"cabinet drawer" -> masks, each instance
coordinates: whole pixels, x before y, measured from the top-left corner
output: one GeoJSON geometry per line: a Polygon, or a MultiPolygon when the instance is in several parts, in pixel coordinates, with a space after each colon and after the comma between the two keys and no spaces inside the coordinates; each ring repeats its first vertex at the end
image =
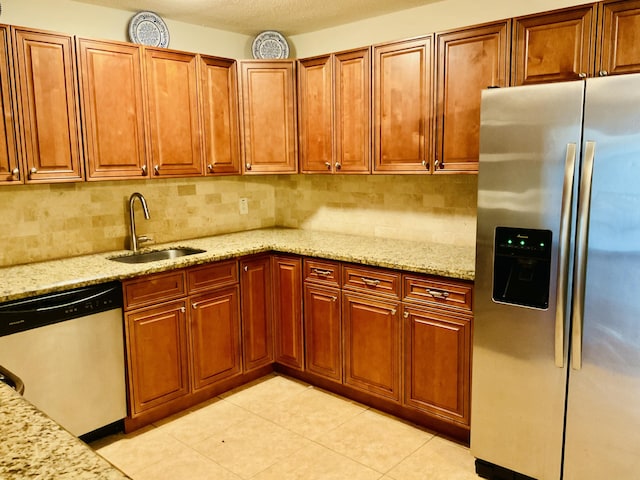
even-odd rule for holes
{"type": "Polygon", "coordinates": [[[443,305],[465,309],[470,311],[472,308],[472,287],[471,285],[453,281],[441,280],[434,278],[404,275],[404,301],[443,305]]]}
{"type": "Polygon", "coordinates": [[[188,290],[190,294],[222,286],[230,285],[238,282],[238,272],[237,261],[233,260],[232,261],[218,262],[203,266],[189,269],[187,272],[187,280],[188,290]]]}
{"type": "Polygon", "coordinates": [[[343,268],[343,288],[360,291],[379,294],[387,294],[399,298],[400,294],[400,275],[394,272],[386,270],[355,266],[346,264],[343,268]]]}
{"type": "Polygon", "coordinates": [[[181,297],[186,294],[184,270],[151,275],[124,282],[123,285],[124,290],[125,308],[130,309],[153,304],[181,297]]]}
{"type": "Polygon", "coordinates": [[[340,288],[339,262],[313,260],[305,259],[304,264],[304,268],[305,282],[310,282],[340,288]]]}

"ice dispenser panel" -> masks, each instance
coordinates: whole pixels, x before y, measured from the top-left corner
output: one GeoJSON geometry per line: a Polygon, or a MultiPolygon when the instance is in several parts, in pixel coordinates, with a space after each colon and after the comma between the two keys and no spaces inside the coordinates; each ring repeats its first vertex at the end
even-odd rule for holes
{"type": "Polygon", "coordinates": [[[540,230],[504,227],[496,227],[495,235],[493,277],[493,301],[544,309],[548,308],[549,297],[552,232],[548,230],[540,230]]]}

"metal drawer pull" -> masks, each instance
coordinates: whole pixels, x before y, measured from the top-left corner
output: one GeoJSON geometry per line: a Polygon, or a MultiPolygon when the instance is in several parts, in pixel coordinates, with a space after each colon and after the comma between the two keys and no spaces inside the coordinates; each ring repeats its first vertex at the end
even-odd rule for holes
{"type": "Polygon", "coordinates": [[[318,275],[327,276],[332,274],[332,271],[330,270],[319,269],[317,268],[313,268],[312,271],[318,275]]]}
{"type": "Polygon", "coordinates": [[[377,286],[380,284],[380,280],[367,278],[365,277],[361,277],[362,282],[366,285],[369,286],[377,286]]]}
{"type": "Polygon", "coordinates": [[[426,288],[426,292],[434,298],[442,299],[446,299],[445,300],[449,297],[449,293],[445,291],[438,290],[426,288]]]}
{"type": "Polygon", "coordinates": [[[196,303],[192,303],[192,309],[196,309],[198,308],[198,304],[196,303]]]}
{"type": "Polygon", "coordinates": [[[183,305],[183,307],[180,307],[180,312],[182,313],[186,313],[186,309],[183,305]]]}

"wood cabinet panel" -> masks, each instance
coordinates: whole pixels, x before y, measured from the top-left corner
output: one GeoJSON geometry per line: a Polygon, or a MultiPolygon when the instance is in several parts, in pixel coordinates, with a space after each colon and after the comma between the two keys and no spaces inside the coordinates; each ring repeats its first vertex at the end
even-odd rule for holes
{"type": "Polygon", "coordinates": [[[156,304],[165,301],[176,299],[182,296],[186,295],[185,276],[184,271],[171,271],[173,272],[162,273],[145,276],[123,282],[125,310],[156,304]]]}
{"type": "Polygon", "coordinates": [[[197,293],[215,288],[232,284],[238,283],[238,265],[236,260],[231,260],[212,263],[199,267],[192,267],[187,270],[187,282],[189,294],[197,293]]]}
{"type": "Polygon", "coordinates": [[[340,288],[342,284],[340,274],[340,263],[327,260],[321,260],[306,258],[304,261],[304,281],[332,287],[340,288]]]}
{"type": "Polygon", "coordinates": [[[200,87],[202,102],[204,147],[206,168],[208,174],[240,174],[240,145],[239,130],[237,76],[236,62],[232,60],[200,55],[199,60],[200,87]]]}
{"type": "Polygon", "coordinates": [[[436,156],[434,167],[436,173],[461,172],[469,172],[476,173],[478,168],[481,91],[490,86],[507,86],[509,77],[509,56],[510,20],[491,24],[438,34],[437,38],[438,54],[436,132],[436,156]]]}
{"type": "Polygon", "coordinates": [[[148,108],[148,117],[150,137],[150,162],[155,177],[203,175],[203,160],[199,119],[196,66],[197,55],[163,49],[145,48],[146,85],[148,108]]]}
{"type": "Polygon", "coordinates": [[[442,280],[444,279],[405,274],[403,277],[403,301],[431,304],[433,306],[459,308],[470,312],[472,308],[472,285],[452,280],[442,280]]]}
{"type": "Polygon", "coordinates": [[[189,391],[188,368],[188,349],[185,301],[179,301],[127,314],[127,333],[129,385],[131,414],[134,415],[154,407],[186,395],[189,391]]]}
{"type": "Polygon", "coordinates": [[[88,180],[111,179],[149,176],[146,161],[141,47],[136,45],[85,39],[77,39],[83,127],[84,127],[84,148],[88,180]]]}
{"type": "Polygon", "coordinates": [[[193,380],[193,389],[197,390],[206,386],[242,373],[242,353],[240,333],[239,297],[238,285],[234,285],[195,297],[190,297],[191,317],[191,349],[193,380]]]}
{"type": "Polygon", "coordinates": [[[298,257],[293,257],[274,255],[272,259],[273,318],[274,324],[274,361],[299,370],[304,369],[304,348],[302,306],[302,259],[298,257]]]}
{"type": "Polygon", "coordinates": [[[382,45],[374,47],[374,87],[373,110],[374,148],[373,153],[374,173],[412,172],[421,173],[431,169],[432,147],[432,137],[433,99],[432,87],[433,69],[433,35],[421,39],[382,45]]]}
{"type": "Polygon", "coordinates": [[[81,181],[84,175],[80,144],[80,129],[75,52],[75,46],[71,36],[41,31],[12,28],[16,83],[20,123],[20,150],[27,170],[25,178],[26,183],[81,181]]]}
{"type": "Polygon", "coordinates": [[[12,52],[9,27],[4,25],[0,25],[0,112],[2,116],[0,123],[0,185],[5,184],[14,184],[21,183],[20,167],[17,150],[16,139],[16,130],[15,126],[16,118],[15,114],[12,84],[13,71],[12,56],[12,52]]]}
{"type": "Polygon", "coordinates": [[[295,65],[293,61],[282,60],[260,61],[245,60],[240,62],[242,102],[243,173],[297,173],[297,138],[295,108],[295,65]]]}
{"type": "Polygon", "coordinates": [[[242,316],[243,354],[245,372],[273,363],[272,312],[270,262],[269,256],[263,256],[254,259],[242,260],[240,264],[241,270],[241,298],[242,316]]]}
{"type": "Polygon", "coordinates": [[[304,284],[304,314],[305,336],[305,348],[306,354],[305,367],[307,371],[337,382],[342,382],[342,344],[341,321],[341,309],[340,290],[320,287],[310,284],[304,284]]]}
{"type": "Polygon", "coordinates": [[[400,357],[401,337],[400,302],[343,292],[342,300],[343,304],[344,371],[344,383],[356,388],[400,402],[400,386],[401,376],[400,357]]]}
{"type": "Polygon", "coordinates": [[[343,275],[342,288],[362,291],[366,293],[378,295],[389,295],[396,298],[399,298],[401,290],[400,274],[392,271],[356,265],[343,265],[342,269],[343,275]]]}
{"type": "Polygon", "coordinates": [[[635,73],[640,72],[640,0],[605,2],[601,4],[600,17],[603,23],[600,33],[600,41],[598,59],[598,72],[603,75],[635,73]]]}
{"type": "Polygon", "coordinates": [[[516,18],[513,24],[512,73],[511,85],[519,85],[573,80],[593,75],[594,48],[597,14],[597,3],[573,8],[516,18]]]}
{"type": "Polygon", "coordinates": [[[470,405],[470,377],[471,333],[470,317],[450,315],[445,315],[435,310],[404,306],[405,370],[405,391],[404,400],[405,404],[468,425],[470,405]]]}

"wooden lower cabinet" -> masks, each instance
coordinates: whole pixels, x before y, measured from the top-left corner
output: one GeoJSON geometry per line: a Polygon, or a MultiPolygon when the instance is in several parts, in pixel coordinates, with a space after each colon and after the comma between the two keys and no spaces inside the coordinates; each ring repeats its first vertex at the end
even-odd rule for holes
{"type": "Polygon", "coordinates": [[[401,335],[400,302],[396,300],[390,300],[344,292],[342,297],[343,309],[344,367],[344,383],[373,394],[400,401],[400,359],[401,335]]]}
{"type": "Polygon", "coordinates": [[[181,300],[164,304],[159,306],[134,311],[126,315],[126,335],[128,350],[128,377],[131,415],[135,415],[185,395],[189,394],[187,317],[185,301],[181,300]]]}
{"type": "Polygon", "coordinates": [[[304,289],[305,350],[306,354],[305,370],[312,373],[333,381],[342,382],[342,349],[340,291],[334,288],[319,287],[315,285],[305,284],[304,289]]]}
{"type": "Polygon", "coordinates": [[[235,285],[190,298],[191,308],[190,318],[191,322],[190,332],[191,336],[193,389],[197,390],[222,380],[242,373],[242,352],[240,336],[239,297],[238,286],[235,285]]]}
{"type": "Polygon", "coordinates": [[[274,255],[272,259],[273,320],[274,324],[274,361],[300,370],[304,369],[304,351],[302,305],[302,259],[298,257],[293,257],[274,255]]]}
{"type": "Polygon", "coordinates": [[[434,309],[405,305],[403,309],[405,349],[405,387],[404,404],[409,406],[468,425],[470,408],[470,367],[471,345],[471,319],[469,314],[460,314],[434,309]]]}
{"type": "Polygon", "coordinates": [[[245,372],[273,363],[272,311],[270,267],[270,255],[261,256],[240,261],[241,273],[241,290],[243,361],[245,372]]]}

